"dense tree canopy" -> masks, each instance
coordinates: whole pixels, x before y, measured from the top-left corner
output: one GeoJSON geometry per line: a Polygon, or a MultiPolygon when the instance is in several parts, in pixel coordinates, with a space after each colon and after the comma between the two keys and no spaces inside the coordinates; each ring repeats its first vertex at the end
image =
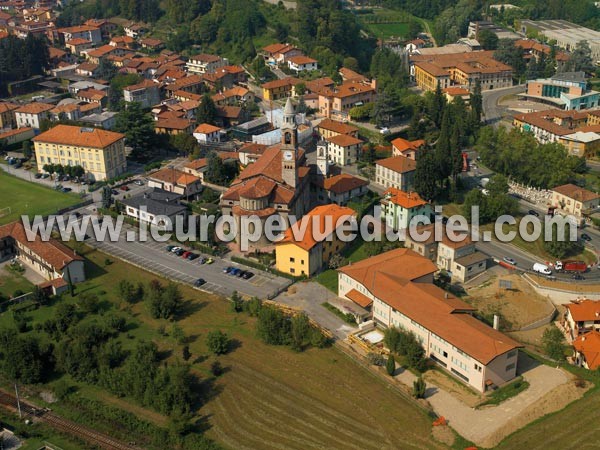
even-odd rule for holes
{"type": "Polygon", "coordinates": [[[26,39],[20,39],[16,36],[12,35],[0,40],[0,95],[8,95],[8,83],[20,80],[24,80],[34,75],[41,75],[48,66],[49,52],[47,42],[42,38],[37,38],[30,34],[26,39]]]}

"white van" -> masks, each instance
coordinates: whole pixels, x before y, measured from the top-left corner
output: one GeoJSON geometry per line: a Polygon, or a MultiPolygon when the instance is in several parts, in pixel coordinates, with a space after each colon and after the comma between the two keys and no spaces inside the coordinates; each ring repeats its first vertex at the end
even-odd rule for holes
{"type": "Polygon", "coordinates": [[[540,263],[534,263],[532,270],[536,272],[545,275],[551,275],[552,273],[548,266],[545,265],[540,263]]]}

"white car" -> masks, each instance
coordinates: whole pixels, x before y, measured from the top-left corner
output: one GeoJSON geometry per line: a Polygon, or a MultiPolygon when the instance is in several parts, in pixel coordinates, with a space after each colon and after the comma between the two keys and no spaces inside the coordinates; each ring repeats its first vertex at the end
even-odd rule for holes
{"type": "Polygon", "coordinates": [[[182,250],[182,248],[177,246],[175,248],[174,246],[171,250],[171,252],[173,252],[174,253],[180,251],[178,250],[182,250]]]}
{"type": "Polygon", "coordinates": [[[387,135],[391,133],[389,128],[385,127],[381,128],[379,132],[383,135],[387,135]]]}
{"type": "Polygon", "coordinates": [[[545,275],[551,275],[552,273],[548,266],[545,265],[540,263],[534,263],[532,270],[536,272],[545,275]]]}

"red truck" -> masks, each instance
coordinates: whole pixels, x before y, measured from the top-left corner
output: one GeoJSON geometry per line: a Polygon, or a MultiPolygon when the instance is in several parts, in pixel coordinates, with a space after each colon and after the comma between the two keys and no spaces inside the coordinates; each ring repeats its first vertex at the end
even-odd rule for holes
{"type": "Polygon", "coordinates": [[[577,273],[581,273],[586,272],[588,268],[587,264],[583,261],[578,261],[569,260],[565,261],[555,261],[555,269],[560,272],[577,273]]]}

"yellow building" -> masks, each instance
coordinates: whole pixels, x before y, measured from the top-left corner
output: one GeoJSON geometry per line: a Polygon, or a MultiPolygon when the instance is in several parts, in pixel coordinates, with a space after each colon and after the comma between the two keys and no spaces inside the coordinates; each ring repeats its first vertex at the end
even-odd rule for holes
{"type": "Polygon", "coordinates": [[[349,223],[350,218],[356,216],[356,212],[352,209],[334,204],[329,204],[314,208],[300,220],[286,231],[283,239],[277,243],[275,250],[276,254],[276,270],[296,276],[311,276],[318,272],[330,259],[334,254],[338,254],[348,244],[338,238],[336,231],[339,227],[349,223]]]}
{"type": "Polygon", "coordinates": [[[295,86],[302,82],[298,79],[293,77],[287,77],[285,78],[275,80],[265,83],[261,86],[263,90],[263,98],[267,101],[272,101],[295,96],[295,86]]]}
{"type": "Polygon", "coordinates": [[[124,145],[125,134],[99,129],[65,125],[58,125],[33,138],[38,171],[43,172],[43,166],[47,164],[60,164],[64,166],[82,166],[88,178],[95,180],[103,180],[110,179],[122,174],[126,171],[126,163],[124,145]]]}

